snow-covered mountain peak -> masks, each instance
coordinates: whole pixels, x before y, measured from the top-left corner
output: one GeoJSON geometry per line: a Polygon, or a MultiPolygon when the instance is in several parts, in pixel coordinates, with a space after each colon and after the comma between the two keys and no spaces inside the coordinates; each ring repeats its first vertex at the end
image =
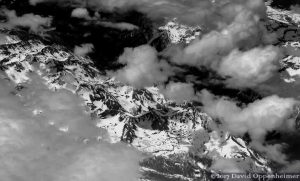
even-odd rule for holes
{"type": "Polygon", "coordinates": [[[183,42],[188,44],[189,43],[201,35],[201,29],[199,26],[193,27],[188,26],[178,23],[176,19],[175,19],[172,21],[168,22],[165,26],[159,27],[159,30],[163,30],[167,32],[168,36],[171,41],[171,43],[175,44],[183,42]]]}

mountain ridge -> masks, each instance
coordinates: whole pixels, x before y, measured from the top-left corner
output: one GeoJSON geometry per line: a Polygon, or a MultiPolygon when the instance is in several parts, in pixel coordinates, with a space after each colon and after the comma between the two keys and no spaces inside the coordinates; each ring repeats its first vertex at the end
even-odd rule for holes
{"type": "MultiPolygon", "coordinates": [[[[26,82],[31,81],[29,74],[36,73],[44,79],[49,88],[54,91],[58,89],[65,89],[74,93],[82,97],[89,108],[91,115],[97,120],[96,126],[107,130],[110,138],[110,142],[115,143],[121,141],[129,143],[139,150],[165,159],[180,154],[187,155],[191,154],[189,150],[193,143],[193,137],[197,131],[203,132],[205,139],[202,144],[197,144],[202,148],[197,148],[205,152],[203,156],[213,152],[213,150],[218,152],[210,159],[216,159],[219,157],[230,157],[243,160],[247,158],[252,159],[258,164],[262,162],[266,162],[263,157],[256,155],[251,149],[240,146],[247,144],[241,139],[236,139],[226,133],[213,132],[211,127],[218,127],[211,118],[197,107],[187,104],[177,105],[164,99],[156,87],[151,87],[146,89],[136,90],[113,80],[105,78],[98,70],[93,67],[93,62],[87,59],[81,57],[75,56],[70,52],[66,52],[58,46],[46,46],[42,42],[30,40],[28,42],[21,40],[18,42],[14,42],[0,46],[0,54],[1,70],[5,72],[8,78],[14,82],[17,88],[26,87],[26,82]],[[220,137],[216,139],[211,139],[214,137],[220,137]]],[[[260,170],[265,171],[270,169],[264,165],[257,166],[253,163],[254,170],[260,170]]],[[[143,167],[145,172],[149,171],[152,172],[156,169],[143,167]]]]}

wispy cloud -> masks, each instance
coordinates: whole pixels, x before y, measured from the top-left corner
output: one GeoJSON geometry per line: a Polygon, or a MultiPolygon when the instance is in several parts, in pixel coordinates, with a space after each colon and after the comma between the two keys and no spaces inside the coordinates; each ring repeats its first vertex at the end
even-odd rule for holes
{"type": "Polygon", "coordinates": [[[93,52],[94,46],[95,45],[91,44],[87,43],[89,44],[83,44],[79,46],[75,46],[74,50],[74,54],[79,56],[83,56],[83,57],[87,55],[89,53],[93,52]]]}
{"type": "Polygon", "coordinates": [[[34,181],[42,180],[47,181],[63,181],[67,180],[82,181],[88,180],[93,181],[99,180],[110,181],[129,180],[127,181],[137,180],[139,176],[138,169],[139,154],[135,151],[122,144],[112,144],[101,142],[97,142],[96,139],[99,135],[105,136],[104,130],[99,130],[93,123],[90,117],[85,111],[82,100],[71,92],[60,90],[56,92],[51,91],[45,86],[43,81],[36,76],[34,76],[31,83],[24,84],[25,88],[16,94],[13,84],[6,79],[1,78],[0,97],[0,155],[1,159],[0,168],[0,175],[1,179],[8,181],[22,180],[27,181],[29,180],[34,181]],[[91,140],[84,143],[84,139],[91,140]]]}
{"type": "Polygon", "coordinates": [[[167,62],[163,60],[159,60],[157,57],[157,51],[153,47],[146,45],[135,48],[126,48],[123,54],[119,58],[118,62],[125,65],[125,67],[113,73],[117,79],[125,83],[127,83],[135,87],[140,88],[147,86],[152,86],[153,84],[166,81],[172,73],[171,68],[167,63],[167,62]]]}
{"type": "Polygon", "coordinates": [[[21,16],[17,16],[16,12],[15,10],[1,9],[0,12],[2,14],[6,17],[6,21],[0,23],[0,28],[3,28],[10,29],[18,27],[26,27],[30,29],[33,32],[37,33],[42,31],[43,29],[43,27],[49,27],[51,23],[52,19],[53,18],[47,17],[41,17],[41,16],[30,13],[31,14],[25,14],[21,16]]]}

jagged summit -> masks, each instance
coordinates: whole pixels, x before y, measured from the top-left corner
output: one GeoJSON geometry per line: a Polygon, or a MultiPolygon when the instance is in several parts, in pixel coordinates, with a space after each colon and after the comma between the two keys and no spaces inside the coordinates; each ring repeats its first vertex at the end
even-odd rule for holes
{"type": "Polygon", "coordinates": [[[160,27],[159,30],[166,31],[168,35],[168,36],[173,44],[182,43],[182,42],[188,44],[193,40],[197,38],[201,33],[201,27],[197,26],[198,27],[191,27],[178,23],[176,19],[173,19],[175,20],[169,22],[164,26],[160,27]]]}

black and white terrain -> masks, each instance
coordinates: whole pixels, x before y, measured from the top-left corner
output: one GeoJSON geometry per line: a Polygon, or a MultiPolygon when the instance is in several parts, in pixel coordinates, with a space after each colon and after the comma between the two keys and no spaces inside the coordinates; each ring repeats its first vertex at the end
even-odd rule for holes
{"type": "Polygon", "coordinates": [[[220,173],[296,173],[300,171],[300,102],[300,3],[296,0],[276,0],[264,2],[259,0],[88,0],[0,0],[0,181],[131,181],[135,180],[156,181],[215,180],[211,176],[220,173]]]}

